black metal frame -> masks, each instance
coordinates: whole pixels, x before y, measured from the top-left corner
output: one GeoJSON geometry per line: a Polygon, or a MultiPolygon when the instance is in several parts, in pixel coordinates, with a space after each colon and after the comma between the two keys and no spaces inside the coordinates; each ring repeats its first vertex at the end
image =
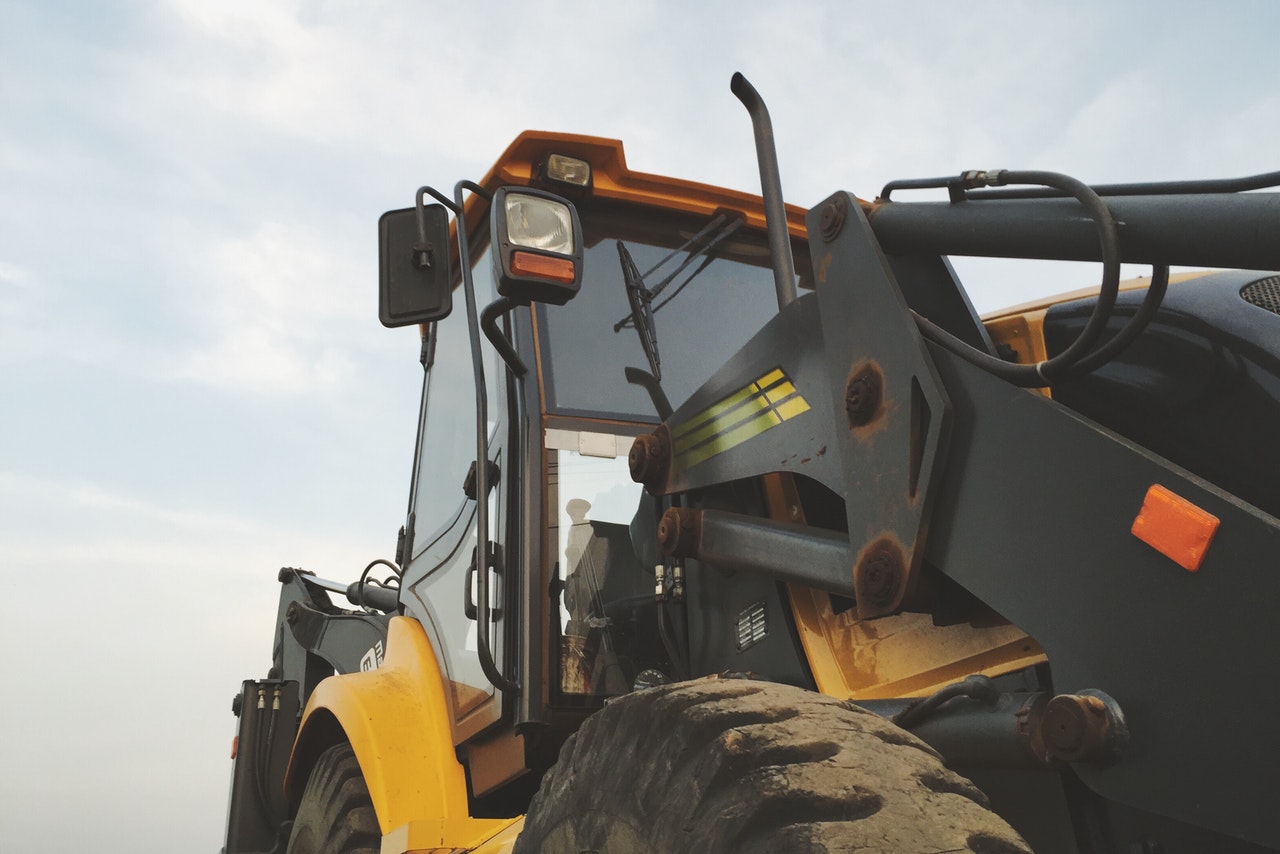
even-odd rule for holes
{"type": "Polygon", "coordinates": [[[301,569],[282,568],[277,576],[281,587],[271,668],[265,680],[246,681],[232,706],[239,723],[228,810],[228,826],[224,854],[279,851],[287,844],[291,814],[283,794],[283,781],[304,705],[320,681],[336,673],[356,672],[380,665],[391,615],[343,610],[334,605],[327,592],[343,585],[321,579],[301,569]]]}
{"type": "MultiPolygon", "coordinates": [[[[1050,657],[1054,691],[1105,690],[1115,697],[1131,724],[1132,744],[1121,761],[1106,769],[1079,762],[1072,771],[1101,797],[1260,845],[1280,848],[1280,831],[1271,814],[1273,757],[1280,754],[1280,732],[1268,722],[1280,698],[1280,649],[1268,638],[1272,612],[1280,596],[1280,578],[1270,567],[1280,550],[1280,521],[1044,397],[1014,387],[936,345],[920,342],[897,276],[910,268],[890,262],[884,245],[917,255],[978,248],[986,254],[1088,257],[1089,226],[1063,201],[984,202],[943,221],[935,206],[883,206],[869,222],[855,199],[844,195],[814,208],[807,219],[819,292],[790,305],[663,426],[668,435],[769,365],[780,365],[814,405],[811,411],[692,467],[671,465],[657,491],[688,493],[740,478],[782,471],[814,478],[846,501],[850,555],[874,548],[892,519],[920,519],[920,536],[900,532],[895,539],[1037,639],[1050,657]],[[1191,575],[1129,531],[1152,484],[1160,484],[1222,520],[1200,571],[1191,575]],[[852,377],[871,363],[885,391],[867,421],[855,423],[850,395],[852,377]],[[915,492],[903,474],[940,419],[949,421],[949,436],[928,454],[915,492]],[[916,385],[936,390],[928,428],[912,416],[916,385]],[[832,228],[830,208],[838,203],[847,213],[842,227],[832,228]],[[926,225],[918,230],[908,208],[918,210],[926,225]],[[1246,685],[1249,700],[1229,702],[1246,685]]],[[[1125,260],[1228,260],[1241,250],[1250,263],[1280,267],[1280,244],[1255,237],[1280,233],[1280,196],[1125,199],[1125,260]],[[1196,241],[1178,251],[1161,234],[1170,218],[1200,223],[1196,241]],[[1251,222],[1249,246],[1238,247],[1241,216],[1251,222]]],[[[785,555],[803,534],[758,521],[750,534],[758,564],[774,549],[778,566],[753,568],[786,576],[785,555]]],[[[830,559],[807,570],[818,587],[848,593],[851,567],[830,559]]],[[[751,522],[707,515],[710,530],[752,528],[751,522]]],[[[905,585],[890,611],[911,600],[905,585]]]]}

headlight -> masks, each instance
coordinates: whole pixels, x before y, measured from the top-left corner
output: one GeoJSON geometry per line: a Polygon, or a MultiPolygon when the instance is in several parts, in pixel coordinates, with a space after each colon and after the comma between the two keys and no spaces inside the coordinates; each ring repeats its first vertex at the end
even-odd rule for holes
{"type": "Polygon", "coordinates": [[[508,238],[513,245],[567,255],[573,255],[575,249],[573,235],[572,218],[567,204],[543,197],[508,192],[505,199],[508,238]]]}
{"type": "Polygon", "coordinates": [[[576,294],[581,284],[583,254],[580,222],[572,205],[562,198],[541,190],[518,187],[498,189],[494,194],[491,218],[491,238],[494,273],[499,294],[518,304],[537,302],[562,305],[576,294]]]}

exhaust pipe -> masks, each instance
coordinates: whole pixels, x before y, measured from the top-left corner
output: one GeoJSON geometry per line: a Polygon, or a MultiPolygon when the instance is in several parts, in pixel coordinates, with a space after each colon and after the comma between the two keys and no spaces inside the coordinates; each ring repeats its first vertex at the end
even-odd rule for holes
{"type": "Polygon", "coordinates": [[[761,181],[768,237],[779,310],[796,299],[795,269],[785,211],[772,126],[767,108],[757,91],[741,73],[735,73],[731,80],[731,90],[747,109],[752,120],[761,181]]]}

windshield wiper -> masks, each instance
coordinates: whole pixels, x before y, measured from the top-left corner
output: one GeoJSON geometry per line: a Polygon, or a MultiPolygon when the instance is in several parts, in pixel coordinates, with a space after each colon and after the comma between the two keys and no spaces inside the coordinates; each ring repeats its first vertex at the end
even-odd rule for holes
{"type": "MultiPolygon", "coordinates": [[[[622,261],[624,278],[628,277],[628,261],[634,281],[627,278],[628,294],[635,286],[643,291],[650,326],[652,326],[652,312],[658,311],[672,300],[710,264],[714,257],[711,253],[718,245],[737,231],[744,223],[744,218],[726,213],[718,213],[701,230],[682,245],[668,254],[643,273],[639,273],[624,246],[618,241],[620,257],[626,256],[622,261]],[[688,251],[687,255],[671,272],[650,288],[644,282],[679,254],[688,251]],[[662,301],[653,306],[653,300],[665,290],[699,257],[703,261],[662,301]]],[[[633,302],[631,316],[622,318],[613,327],[615,332],[636,323],[636,310],[633,302]]]]}
{"type": "Polygon", "coordinates": [[[741,227],[744,221],[742,217],[719,212],[702,229],[682,245],[665,256],[645,272],[640,273],[634,260],[621,239],[616,242],[631,314],[612,325],[615,333],[628,326],[636,328],[653,376],[656,381],[662,380],[654,314],[672,300],[714,260],[712,250],[741,227]],[[673,270],[651,288],[645,285],[645,279],[651,276],[679,254],[687,251],[687,255],[673,270]],[[699,257],[702,262],[663,300],[654,306],[654,299],[666,289],[699,257]]]}
{"type": "Polygon", "coordinates": [[[661,381],[661,372],[653,314],[652,299],[654,294],[645,285],[633,258],[622,241],[617,239],[616,244],[619,256],[627,295],[631,311],[630,317],[614,325],[615,333],[621,330],[629,319],[638,332],[642,347],[648,360],[652,374],[656,380],[661,381]]]}

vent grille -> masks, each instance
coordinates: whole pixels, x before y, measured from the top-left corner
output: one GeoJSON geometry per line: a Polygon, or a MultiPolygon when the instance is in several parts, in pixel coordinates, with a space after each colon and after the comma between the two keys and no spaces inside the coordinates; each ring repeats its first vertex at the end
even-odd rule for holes
{"type": "Polygon", "coordinates": [[[741,652],[758,643],[765,638],[768,632],[764,602],[757,602],[740,612],[737,619],[737,651],[741,652]]]}
{"type": "Polygon", "coordinates": [[[1272,276],[1251,282],[1241,289],[1240,294],[1243,299],[1251,304],[1276,314],[1280,315],[1280,276],[1272,276]]]}

